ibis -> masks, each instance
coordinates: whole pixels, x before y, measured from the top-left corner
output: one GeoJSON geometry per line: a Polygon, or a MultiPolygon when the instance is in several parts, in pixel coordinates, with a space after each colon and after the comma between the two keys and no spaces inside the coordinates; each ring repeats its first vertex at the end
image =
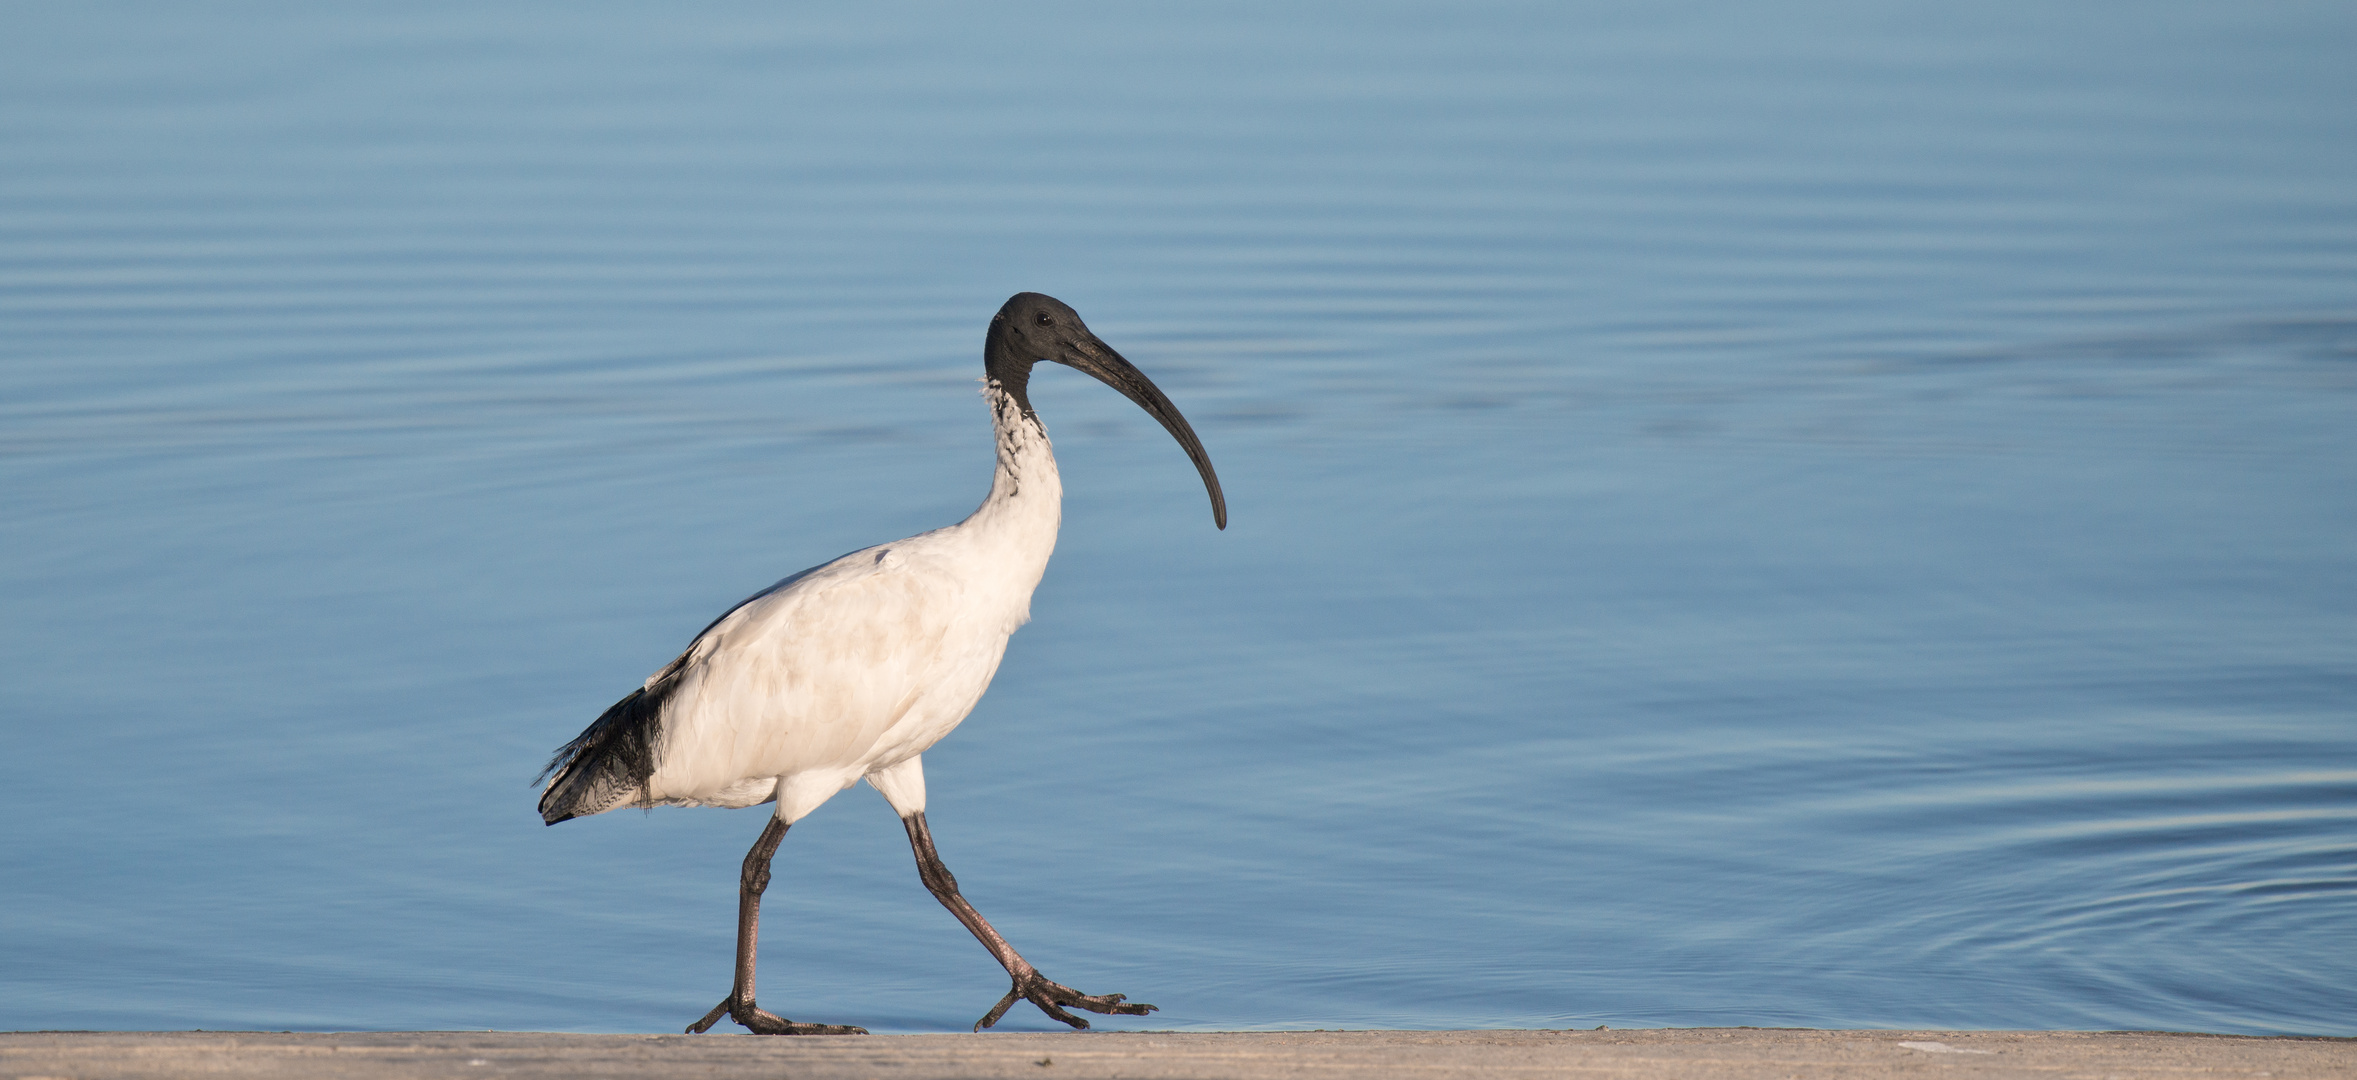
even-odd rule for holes
{"type": "Polygon", "coordinates": [[[963,897],[929,834],[921,756],[973,711],[999,667],[1011,634],[1029,619],[1030,600],[1050,558],[1060,526],[1061,481],[1047,434],[1026,393],[1032,369],[1041,362],[1063,363],[1108,384],[1152,415],[1182,446],[1207,488],[1216,526],[1226,528],[1224,495],[1211,462],[1191,426],[1155,383],[1089,330],[1072,307],[1041,293],[1021,293],[1006,301],[985,332],[983,394],[995,431],[996,469],[987,499],[958,524],[857,551],[793,575],[738,603],[695,636],[685,649],[558,750],[545,770],[539,811],[548,825],[621,807],[775,805],[775,810],[741,864],[734,983],[723,1001],[685,1030],[702,1034],[724,1017],[761,1034],[865,1034],[858,1026],[792,1022],[757,1006],[755,976],[760,904],[776,851],[790,826],[863,777],[882,794],[903,822],[922,883],[1003,965],[1013,985],[974,1027],[993,1027],[1019,999],[1078,1029],[1089,1023],[1068,1009],[1141,1016],[1156,1008],[1116,994],[1088,995],[1051,980],[1032,965],[963,897]]]}

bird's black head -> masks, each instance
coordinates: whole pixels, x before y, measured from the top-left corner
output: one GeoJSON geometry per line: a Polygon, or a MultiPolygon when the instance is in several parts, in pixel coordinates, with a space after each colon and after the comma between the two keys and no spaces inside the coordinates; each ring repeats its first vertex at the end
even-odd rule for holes
{"type": "Polygon", "coordinates": [[[1064,357],[1091,342],[1101,345],[1071,306],[1045,294],[1026,292],[1011,297],[992,320],[985,350],[990,372],[1012,391],[1014,387],[1003,376],[1018,372],[1002,369],[1018,362],[1022,369],[1017,378],[1027,378],[1029,366],[1038,361],[1070,362],[1064,357]]]}
{"type": "Polygon", "coordinates": [[[1075,368],[1115,388],[1156,418],[1187,452],[1208,488],[1218,528],[1225,529],[1225,499],[1211,464],[1191,426],[1153,382],[1089,330],[1073,308],[1046,294],[1024,292],[1011,297],[992,320],[985,342],[986,375],[1012,398],[1027,416],[1032,414],[1026,390],[1031,369],[1038,362],[1056,362],[1075,368]]]}

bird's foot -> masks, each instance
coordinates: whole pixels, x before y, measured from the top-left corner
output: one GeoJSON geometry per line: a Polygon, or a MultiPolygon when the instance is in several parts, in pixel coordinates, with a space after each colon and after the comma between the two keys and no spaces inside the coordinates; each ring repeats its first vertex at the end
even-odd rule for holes
{"type": "Polygon", "coordinates": [[[687,1034],[700,1034],[706,1032],[725,1016],[731,1018],[754,1033],[766,1035],[866,1035],[868,1030],[856,1026],[807,1023],[796,1023],[761,1009],[751,1000],[741,1000],[733,996],[722,1002],[698,1021],[686,1029],[687,1034]]]}
{"type": "Polygon", "coordinates": [[[1144,1015],[1157,1010],[1152,1004],[1126,1002],[1123,994],[1086,995],[1048,979],[1034,970],[1015,976],[1011,990],[973,1028],[977,1032],[995,1025],[1017,1000],[1029,1000],[1051,1017],[1082,1031],[1091,1027],[1087,1021],[1066,1011],[1065,1005],[1103,1014],[1144,1015]]]}

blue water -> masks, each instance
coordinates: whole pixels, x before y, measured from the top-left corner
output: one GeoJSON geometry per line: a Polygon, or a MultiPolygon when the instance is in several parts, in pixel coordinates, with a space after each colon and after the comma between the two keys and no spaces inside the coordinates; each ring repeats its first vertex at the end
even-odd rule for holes
{"type": "MultiPolygon", "coordinates": [[[[0,1028],[452,1028],[677,1031],[727,990],[736,865],[766,810],[621,812],[543,829],[528,782],[547,756],[741,595],[825,557],[959,519],[984,494],[992,453],[975,386],[984,321],[1015,290],[1055,293],[1160,382],[1202,432],[1234,511],[1221,534],[1180,451],[1118,395],[1060,368],[1035,385],[1069,488],[1063,544],[990,697],[928,760],[934,829],[968,896],[1053,978],[1163,1007],[1112,1028],[1754,1025],[2170,1029],[2357,1034],[2357,47],[2350,5],[1982,4],[1950,9],[1811,1],[1778,5],[649,7],[614,5],[15,5],[0,40],[0,778],[0,1028]]],[[[788,1016],[896,1031],[964,1029],[1005,987],[994,964],[920,887],[889,809],[861,787],[793,829],[770,891],[761,1002],[788,1016]]]]}

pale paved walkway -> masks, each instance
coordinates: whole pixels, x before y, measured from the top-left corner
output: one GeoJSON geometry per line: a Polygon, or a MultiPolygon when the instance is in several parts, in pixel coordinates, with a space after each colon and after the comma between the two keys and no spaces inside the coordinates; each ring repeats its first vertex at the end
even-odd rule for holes
{"type": "Polygon", "coordinates": [[[1940,1032],[1678,1029],[1613,1031],[1540,1031],[1010,1034],[781,1038],[739,1035],[659,1036],[506,1033],[0,1033],[0,1080],[201,1077],[312,1078],[526,1077],[835,1078],[1268,1078],[1529,1076],[1746,1078],[1911,1076],[1955,1080],[2001,1077],[2065,1078],[2170,1077],[2357,1078],[2357,1040],[2064,1032],[1940,1032]]]}

